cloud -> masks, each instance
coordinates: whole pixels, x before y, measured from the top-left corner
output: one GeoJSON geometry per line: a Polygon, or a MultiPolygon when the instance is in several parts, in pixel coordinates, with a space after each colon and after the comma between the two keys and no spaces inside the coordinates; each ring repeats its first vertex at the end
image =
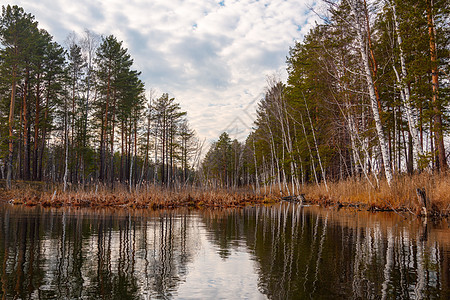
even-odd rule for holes
{"type": "Polygon", "coordinates": [[[10,4],[17,4],[35,16],[41,27],[47,29],[61,45],[69,33],[75,31],[80,33],[86,28],[104,36],[112,34],[124,42],[135,62],[135,68],[142,72],[142,78],[148,89],[153,88],[160,92],[167,92],[181,103],[183,109],[188,111],[189,121],[201,138],[215,139],[238,118],[236,127],[245,134],[239,134],[240,139],[250,132],[256,104],[265,88],[267,75],[278,73],[282,78],[286,78],[285,63],[289,48],[307,33],[318,17],[308,9],[317,5],[311,0],[241,0],[212,0],[129,0],[125,1],[117,0],[12,0],[10,4]]]}

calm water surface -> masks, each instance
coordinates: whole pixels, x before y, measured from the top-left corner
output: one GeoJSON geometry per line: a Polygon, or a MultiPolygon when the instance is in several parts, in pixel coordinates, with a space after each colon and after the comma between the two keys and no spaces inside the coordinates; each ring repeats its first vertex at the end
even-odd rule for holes
{"type": "Polygon", "coordinates": [[[395,214],[381,213],[375,214],[345,210],[338,211],[286,204],[276,206],[228,210],[193,211],[183,210],[154,212],[114,210],[30,208],[0,205],[0,254],[1,298],[32,299],[148,299],[152,298],[211,299],[227,298],[232,299],[321,299],[326,298],[385,299],[450,299],[449,263],[450,253],[450,226],[445,220],[436,223],[407,219],[395,214]]]}

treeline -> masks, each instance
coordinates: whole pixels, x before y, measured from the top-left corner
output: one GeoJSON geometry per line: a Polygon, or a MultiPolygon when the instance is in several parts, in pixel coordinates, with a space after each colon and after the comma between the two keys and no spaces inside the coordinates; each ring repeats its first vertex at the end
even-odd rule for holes
{"type": "Polygon", "coordinates": [[[3,7],[0,22],[0,175],[10,189],[12,180],[23,180],[64,182],[64,190],[69,183],[79,183],[101,182],[113,186],[115,182],[125,182],[130,185],[148,182],[165,185],[182,184],[193,179],[193,156],[198,156],[198,142],[186,119],[186,114],[174,99],[165,94],[156,99],[152,91],[147,98],[144,85],[140,78],[140,72],[134,69],[133,60],[121,41],[113,36],[100,37],[87,29],[80,37],[73,33],[68,36],[65,48],[57,43],[47,31],[39,28],[34,16],[24,11],[22,7],[8,5],[3,7]]]}
{"type": "Polygon", "coordinates": [[[227,186],[251,182],[256,189],[280,189],[296,195],[305,183],[315,183],[327,187],[327,182],[361,177],[376,188],[382,177],[390,186],[396,174],[410,174],[425,171],[447,171],[448,152],[445,147],[449,131],[450,43],[450,6],[448,1],[442,0],[427,1],[395,0],[370,1],[362,0],[344,0],[339,1],[324,1],[328,10],[323,16],[323,24],[317,24],[304,39],[291,48],[287,61],[288,78],[286,84],[269,77],[265,98],[259,102],[254,130],[244,143],[233,142],[223,135],[210,149],[202,165],[202,173],[211,183],[227,186]]]}

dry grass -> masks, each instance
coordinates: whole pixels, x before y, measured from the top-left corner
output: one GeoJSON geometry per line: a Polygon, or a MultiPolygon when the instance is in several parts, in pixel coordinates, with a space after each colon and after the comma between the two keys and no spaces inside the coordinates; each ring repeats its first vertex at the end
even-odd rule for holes
{"type": "Polygon", "coordinates": [[[13,204],[18,204],[28,206],[33,206],[40,205],[46,207],[59,207],[63,206],[84,207],[113,207],[136,208],[148,208],[155,209],[187,207],[198,208],[208,207],[221,208],[242,207],[248,205],[276,202],[263,197],[255,195],[247,189],[235,191],[219,190],[211,190],[188,188],[177,191],[155,187],[150,187],[144,188],[139,191],[128,192],[127,187],[123,186],[112,191],[106,188],[94,189],[87,191],[74,191],[62,192],[59,188],[54,191],[46,191],[40,192],[33,189],[17,189],[10,191],[4,193],[0,200],[7,201],[13,204]]]}
{"type": "MultiPolygon", "coordinates": [[[[175,191],[155,186],[144,187],[137,191],[129,192],[126,186],[118,186],[112,191],[106,187],[92,187],[86,190],[77,190],[66,192],[61,192],[61,186],[55,186],[45,191],[28,185],[20,187],[18,186],[11,191],[0,190],[0,201],[7,201],[11,203],[29,206],[39,205],[57,207],[63,206],[86,207],[117,207],[163,209],[170,209],[182,207],[199,208],[231,208],[249,205],[272,203],[278,202],[281,197],[277,192],[270,195],[261,194],[256,195],[250,187],[234,190],[218,189],[210,190],[191,187],[175,191]]],[[[328,183],[328,191],[322,183],[319,187],[314,184],[304,186],[301,191],[308,202],[325,206],[348,206],[375,211],[392,210],[404,211],[419,215],[421,211],[416,192],[416,188],[425,188],[430,204],[427,211],[436,216],[450,216],[450,176],[447,174],[431,175],[427,173],[412,176],[397,176],[391,188],[385,181],[381,180],[378,187],[374,188],[363,178],[328,183]]]]}
{"type": "Polygon", "coordinates": [[[446,216],[450,215],[450,177],[448,174],[432,175],[425,173],[419,175],[409,176],[397,176],[390,188],[385,180],[381,180],[378,188],[374,188],[364,179],[351,179],[343,181],[328,183],[328,192],[323,184],[318,187],[315,185],[309,185],[304,189],[305,197],[309,200],[316,203],[321,203],[329,205],[358,206],[367,208],[371,210],[401,210],[419,214],[421,209],[416,192],[416,188],[424,188],[430,203],[429,212],[435,215],[446,216]]]}

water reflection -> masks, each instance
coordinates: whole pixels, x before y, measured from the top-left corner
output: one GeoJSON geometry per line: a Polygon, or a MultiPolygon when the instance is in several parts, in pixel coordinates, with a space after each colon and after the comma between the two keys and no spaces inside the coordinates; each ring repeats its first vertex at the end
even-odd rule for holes
{"type": "Polygon", "coordinates": [[[99,294],[105,298],[131,299],[148,296],[170,297],[187,273],[186,265],[191,260],[196,248],[195,239],[197,228],[188,222],[189,215],[185,214],[181,216],[171,213],[132,215],[122,212],[74,210],[53,210],[29,209],[15,208],[3,208],[0,223],[2,229],[0,239],[0,259],[3,263],[1,279],[3,297],[34,298],[50,299],[55,298],[98,298],[99,294]]]}
{"type": "Polygon", "coordinates": [[[375,299],[412,299],[435,298],[450,299],[449,276],[450,236],[449,224],[444,220],[436,224],[422,223],[417,220],[406,220],[397,214],[377,214],[344,210],[338,211],[326,210],[315,207],[303,207],[296,205],[286,204],[278,206],[253,208],[225,213],[210,213],[205,216],[205,222],[212,233],[210,238],[219,248],[221,254],[225,257],[241,242],[245,242],[246,246],[252,253],[256,261],[259,280],[259,289],[270,298],[281,299],[309,298],[316,299],[336,297],[340,298],[375,299]]]}
{"type": "Polygon", "coordinates": [[[376,214],[348,211],[336,211],[286,204],[277,206],[218,211],[165,211],[161,212],[70,209],[49,209],[0,206],[0,232],[1,298],[43,299],[60,298],[80,299],[213,298],[330,298],[439,298],[448,299],[450,295],[449,282],[450,232],[447,221],[436,224],[404,219],[394,214],[376,214]]]}

